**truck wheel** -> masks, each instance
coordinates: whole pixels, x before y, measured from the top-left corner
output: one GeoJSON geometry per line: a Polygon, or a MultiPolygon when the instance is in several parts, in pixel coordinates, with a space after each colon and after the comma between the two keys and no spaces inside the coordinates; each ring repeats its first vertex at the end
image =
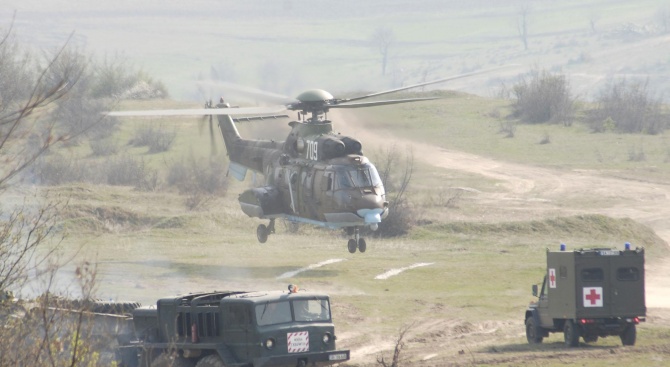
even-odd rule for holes
{"type": "Polygon", "coordinates": [[[579,327],[575,324],[573,320],[566,320],[564,326],[564,339],[566,347],[575,347],[579,345],[580,331],[579,327]]]}
{"type": "Polygon", "coordinates": [[[218,355],[214,354],[203,357],[199,360],[195,367],[225,367],[225,365],[218,355]]]}
{"type": "Polygon", "coordinates": [[[541,335],[540,331],[535,321],[532,316],[526,319],[526,333],[527,339],[529,344],[537,344],[542,343],[543,339],[541,335]]]}
{"type": "Polygon", "coordinates": [[[636,327],[633,323],[625,329],[624,330],[620,336],[622,343],[625,346],[632,346],[635,344],[636,338],[636,327]]]}
{"type": "Polygon", "coordinates": [[[170,354],[163,353],[156,358],[151,364],[151,367],[194,367],[194,363],[191,361],[182,357],[176,357],[173,359],[170,354]]]}

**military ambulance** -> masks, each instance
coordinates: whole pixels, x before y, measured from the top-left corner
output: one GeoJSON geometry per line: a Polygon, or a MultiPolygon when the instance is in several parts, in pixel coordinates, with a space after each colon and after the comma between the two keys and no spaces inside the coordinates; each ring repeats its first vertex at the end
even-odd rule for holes
{"type": "Polygon", "coordinates": [[[560,251],[547,251],[547,270],[540,292],[537,285],[532,286],[533,295],[540,299],[530,304],[525,313],[526,336],[529,343],[539,343],[552,332],[563,332],[566,346],[578,346],[580,337],[586,342],[596,342],[598,338],[614,335],[620,336],[623,345],[630,346],[636,343],[636,325],[646,320],[644,269],[644,248],[631,249],[631,245],[626,242],[624,250],[605,248],[580,249],[568,252],[565,245],[561,245],[560,251]]]}

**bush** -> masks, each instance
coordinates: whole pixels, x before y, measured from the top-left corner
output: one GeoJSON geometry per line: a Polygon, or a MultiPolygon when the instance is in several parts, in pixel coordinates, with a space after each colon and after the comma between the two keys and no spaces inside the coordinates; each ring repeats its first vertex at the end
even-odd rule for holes
{"type": "Polygon", "coordinates": [[[112,139],[104,139],[97,141],[90,141],[90,145],[92,152],[93,156],[99,157],[103,156],[107,156],[117,154],[119,150],[118,144],[112,139]]]}
{"type": "Polygon", "coordinates": [[[140,190],[155,190],[158,185],[158,178],[157,171],[148,168],[143,160],[128,156],[124,156],[98,161],[67,158],[60,155],[55,155],[39,160],[31,172],[34,177],[34,181],[43,185],[59,185],[76,182],[82,182],[122,186],[131,186],[140,190]]]}
{"type": "Polygon", "coordinates": [[[149,153],[158,153],[168,151],[172,145],[176,136],[176,131],[166,131],[161,124],[157,127],[147,125],[140,127],[135,131],[135,135],[130,142],[130,144],[137,147],[142,146],[149,146],[149,153]]]}
{"type": "Polygon", "coordinates": [[[207,202],[211,200],[214,195],[225,195],[228,187],[228,181],[226,173],[227,169],[224,159],[212,157],[208,160],[196,159],[192,154],[189,159],[175,162],[170,166],[167,179],[167,185],[176,187],[182,195],[187,195],[186,206],[192,210],[202,206],[207,202]]]}
{"type": "Polygon", "coordinates": [[[415,224],[415,218],[413,208],[405,195],[413,174],[414,162],[413,154],[411,150],[405,151],[404,158],[395,145],[380,153],[382,158],[378,160],[377,166],[386,192],[386,200],[389,201],[389,215],[380,223],[377,235],[384,237],[393,237],[407,234],[415,224]]]}
{"type": "Polygon", "coordinates": [[[140,189],[151,189],[155,188],[157,173],[147,168],[143,159],[138,159],[128,156],[123,156],[110,160],[106,161],[107,163],[103,165],[106,178],[105,183],[110,185],[125,186],[133,186],[140,189]]]}
{"type": "Polygon", "coordinates": [[[611,130],[626,133],[637,133],[658,134],[668,127],[668,116],[663,114],[660,101],[651,97],[647,82],[628,82],[623,78],[622,80],[610,82],[601,92],[597,100],[597,107],[589,113],[588,119],[594,132],[603,132],[611,130]]]}
{"type": "Polygon", "coordinates": [[[574,101],[570,94],[569,83],[564,75],[553,75],[546,71],[542,71],[532,70],[529,77],[522,77],[520,82],[513,87],[513,94],[517,101],[513,104],[514,116],[525,122],[532,123],[562,123],[567,126],[572,124],[574,112],[574,101]]]}

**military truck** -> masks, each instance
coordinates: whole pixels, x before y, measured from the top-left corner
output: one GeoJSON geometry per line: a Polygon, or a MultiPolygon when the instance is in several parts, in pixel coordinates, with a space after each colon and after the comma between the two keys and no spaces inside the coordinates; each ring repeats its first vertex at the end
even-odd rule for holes
{"type": "Polygon", "coordinates": [[[322,366],[344,362],[350,359],[350,350],[336,350],[336,337],[332,320],[328,295],[301,291],[291,285],[288,291],[248,292],[227,291],[191,294],[160,299],[155,306],[138,308],[132,311],[134,338],[123,342],[118,353],[122,365],[129,367],[174,367],[291,366],[322,366]]]}
{"type": "Polygon", "coordinates": [[[528,343],[541,343],[543,338],[554,332],[563,332],[565,344],[570,347],[578,346],[580,337],[586,342],[595,342],[601,337],[619,335],[624,346],[634,346],[636,339],[636,325],[644,321],[646,315],[644,269],[644,248],[631,249],[630,244],[626,243],[624,250],[605,248],[579,249],[567,252],[565,245],[561,245],[560,251],[547,251],[547,270],[539,295],[537,284],[532,286],[532,294],[540,298],[528,306],[524,318],[528,343]]]}

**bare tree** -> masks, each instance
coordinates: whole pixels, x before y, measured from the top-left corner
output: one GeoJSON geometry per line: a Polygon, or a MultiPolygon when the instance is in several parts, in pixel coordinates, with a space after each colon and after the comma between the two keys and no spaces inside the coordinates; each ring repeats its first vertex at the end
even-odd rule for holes
{"type": "Polygon", "coordinates": [[[519,7],[517,13],[517,20],[516,22],[518,35],[524,45],[524,50],[528,50],[528,26],[529,16],[531,12],[531,5],[527,2],[523,2],[519,7]]]}
{"type": "Polygon", "coordinates": [[[376,160],[380,175],[386,191],[386,198],[389,202],[389,214],[379,226],[378,232],[380,236],[389,237],[398,236],[406,234],[414,224],[413,216],[414,212],[406,196],[412,177],[414,169],[414,157],[411,148],[407,149],[404,156],[395,145],[381,152],[381,158],[376,160]]]}
{"type": "MultiPolygon", "coordinates": [[[[60,78],[53,78],[53,69],[58,62],[63,49],[37,74],[33,76],[29,57],[21,56],[18,46],[13,40],[11,27],[0,42],[0,84],[6,88],[0,88],[0,155],[2,163],[0,170],[0,195],[5,195],[12,179],[25,170],[39,157],[55,144],[69,140],[69,135],[57,135],[54,121],[45,121],[39,118],[45,107],[64,97],[77,81],[77,76],[64,70],[60,78]],[[16,95],[6,95],[7,91],[19,93],[16,95]]],[[[31,274],[35,274],[48,258],[51,253],[38,253],[37,249],[53,232],[55,224],[55,217],[62,204],[54,202],[44,204],[26,197],[14,205],[11,200],[4,200],[0,210],[0,258],[3,262],[0,266],[0,290],[15,288],[31,274]]]]}
{"type": "Polygon", "coordinates": [[[595,132],[604,132],[610,130],[627,133],[644,133],[653,135],[663,132],[670,124],[670,118],[664,111],[659,98],[655,97],[649,89],[648,81],[628,81],[624,79],[610,81],[601,91],[596,100],[596,108],[589,112],[588,120],[590,121],[592,128],[595,132]]]}
{"type": "MultiPolygon", "coordinates": [[[[47,121],[39,118],[38,111],[60,99],[67,94],[77,80],[77,76],[67,74],[57,80],[49,77],[52,69],[58,60],[63,49],[51,61],[31,83],[32,87],[27,92],[23,98],[6,100],[4,96],[8,91],[4,90],[0,99],[0,141],[0,152],[7,153],[1,155],[3,160],[0,172],[0,188],[4,188],[9,181],[31,164],[52,146],[70,139],[71,135],[60,135],[56,132],[54,120],[47,121]],[[29,140],[32,144],[25,144],[29,140]]],[[[6,85],[15,90],[20,88],[14,84],[30,81],[31,77],[29,69],[30,65],[24,64],[11,70],[0,70],[0,84],[6,85]],[[6,74],[14,72],[21,76],[6,74]]],[[[17,61],[10,52],[6,52],[6,48],[14,49],[15,45],[11,44],[10,35],[6,35],[0,42],[0,56],[5,59],[0,59],[0,66],[6,63],[16,65],[17,61]]]]}
{"type": "Polygon", "coordinates": [[[22,50],[14,40],[11,26],[0,38],[0,162],[0,271],[0,288],[4,301],[0,301],[0,320],[3,326],[0,331],[0,365],[37,366],[91,366],[90,360],[82,359],[84,335],[80,319],[74,332],[49,312],[33,313],[14,299],[9,290],[20,290],[28,280],[35,282],[42,279],[46,290],[50,289],[60,266],[54,254],[63,237],[58,228],[58,214],[65,204],[63,200],[49,198],[45,200],[39,195],[26,195],[24,191],[17,195],[12,195],[13,186],[18,184],[16,178],[27,169],[40,157],[56,144],[63,143],[84,132],[85,128],[60,130],[58,125],[51,115],[56,103],[66,98],[78,82],[80,75],[78,65],[67,63],[65,46],[55,51],[46,62],[41,62],[22,50]],[[52,337],[61,332],[75,348],[70,348],[70,354],[63,354],[60,342],[52,337]]]}
{"type": "Polygon", "coordinates": [[[377,363],[384,367],[397,367],[401,366],[402,360],[401,353],[405,346],[405,342],[406,334],[413,328],[414,324],[409,324],[411,325],[406,325],[400,328],[398,335],[396,339],[394,347],[394,351],[390,361],[385,360],[383,355],[377,356],[377,363]]]}
{"type": "Polygon", "coordinates": [[[388,62],[390,48],[396,42],[395,34],[392,28],[382,26],[377,28],[374,32],[371,37],[371,46],[379,52],[382,57],[381,63],[382,69],[382,75],[386,75],[386,71],[388,62]]]}

